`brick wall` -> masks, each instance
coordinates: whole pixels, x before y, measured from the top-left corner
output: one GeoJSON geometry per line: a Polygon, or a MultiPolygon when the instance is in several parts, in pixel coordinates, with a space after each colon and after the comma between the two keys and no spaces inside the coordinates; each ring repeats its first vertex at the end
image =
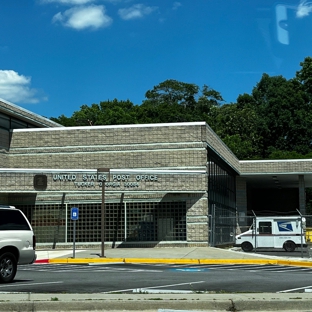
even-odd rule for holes
{"type": "MultiPolygon", "coordinates": [[[[0,184],[1,192],[17,192],[22,193],[33,192],[37,194],[36,202],[43,204],[49,202],[55,202],[60,203],[62,193],[66,193],[66,202],[89,201],[99,202],[101,198],[101,185],[95,176],[97,168],[126,169],[171,169],[206,170],[207,158],[207,146],[217,152],[237,172],[240,164],[235,156],[204,122],[192,123],[148,125],[111,126],[36,129],[19,129],[13,131],[9,154],[8,167],[14,168],[43,169],[57,169],[57,172],[46,172],[48,183],[46,190],[34,189],[33,180],[35,173],[6,173],[1,175],[0,184]],[[67,171],[71,169],[84,169],[93,170],[88,173],[89,178],[84,179],[81,172],[67,171]],[[75,175],[74,179],[70,175],[75,175]]],[[[154,201],[160,200],[170,194],[178,199],[185,198],[187,206],[187,237],[189,243],[208,245],[208,204],[207,191],[208,183],[206,174],[199,175],[159,174],[156,180],[138,180],[136,174],[132,174],[124,180],[119,181],[110,174],[109,181],[106,185],[107,202],[119,201],[121,193],[125,194],[125,201],[154,201]]]]}
{"type": "Polygon", "coordinates": [[[269,160],[247,161],[240,161],[240,169],[242,175],[250,173],[264,174],[279,173],[297,173],[295,174],[302,173],[312,173],[312,161],[309,159],[296,159],[294,160],[269,160]]]}
{"type": "Polygon", "coordinates": [[[197,126],[187,126],[141,127],[115,128],[109,127],[94,127],[55,129],[28,130],[20,130],[14,131],[10,150],[10,166],[17,168],[81,168],[91,169],[100,167],[119,168],[196,168],[204,166],[206,158],[205,144],[201,140],[201,128],[197,126]]]}

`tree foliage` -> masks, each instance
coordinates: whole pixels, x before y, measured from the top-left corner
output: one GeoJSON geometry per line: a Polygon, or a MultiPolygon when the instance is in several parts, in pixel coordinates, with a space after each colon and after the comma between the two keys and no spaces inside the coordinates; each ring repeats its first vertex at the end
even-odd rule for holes
{"type": "Polygon", "coordinates": [[[153,88],[153,89],[146,92],[145,96],[149,103],[156,105],[166,104],[167,105],[180,105],[186,108],[193,108],[196,104],[196,100],[195,98],[199,91],[199,87],[197,85],[188,83],[181,82],[174,80],[167,80],[162,82],[153,88]]]}
{"type": "Polygon", "coordinates": [[[241,108],[237,105],[231,104],[226,104],[219,108],[214,127],[216,132],[224,142],[236,155],[240,159],[248,159],[252,158],[259,153],[259,149],[261,138],[257,131],[257,118],[255,110],[251,107],[246,106],[241,108]]]}
{"type": "Polygon", "coordinates": [[[257,116],[258,128],[257,132],[262,137],[260,158],[270,158],[270,154],[275,150],[288,151],[295,151],[305,154],[311,150],[311,108],[303,91],[300,84],[295,79],[287,80],[281,76],[271,77],[265,73],[252,92],[252,100],[250,104],[254,109],[257,116]]]}
{"type": "Polygon", "coordinates": [[[99,104],[93,104],[90,106],[86,105],[82,105],[79,111],[75,111],[72,116],[73,117],[68,118],[63,115],[57,118],[51,118],[52,120],[61,124],[65,126],[85,126],[102,125],[125,124],[133,124],[137,123],[137,114],[135,105],[131,102],[129,100],[125,101],[120,101],[116,99],[109,101],[111,100],[104,101],[99,104]]]}
{"type": "Polygon", "coordinates": [[[146,99],[140,107],[148,118],[147,121],[156,122],[176,122],[199,121],[205,121],[209,123],[213,118],[215,110],[219,106],[223,99],[220,93],[205,85],[200,89],[197,85],[188,83],[181,82],[174,80],[167,80],[153,87],[153,89],[146,92],[146,99]]]}

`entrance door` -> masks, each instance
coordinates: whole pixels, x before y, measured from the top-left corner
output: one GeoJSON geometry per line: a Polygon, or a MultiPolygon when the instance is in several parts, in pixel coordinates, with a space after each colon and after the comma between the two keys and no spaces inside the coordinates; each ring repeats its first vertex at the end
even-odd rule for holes
{"type": "Polygon", "coordinates": [[[173,218],[158,218],[157,223],[157,237],[159,241],[164,240],[168,240],[169,236],[171,239],[169,240],[172,240],[174,225],[173,218]]]}

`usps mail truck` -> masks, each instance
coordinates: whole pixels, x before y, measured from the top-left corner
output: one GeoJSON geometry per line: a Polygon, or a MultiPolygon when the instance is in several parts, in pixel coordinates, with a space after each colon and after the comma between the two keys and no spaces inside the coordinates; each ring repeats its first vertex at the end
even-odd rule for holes
{"type": "Polygon", "coordinates": [[[252,251],[255,248],[282,248],[286,251],[290,252],[294,251],[298,247],[306,247],[305,232],[305,219],[299,216],[287,216],[283,217],[254,217],[253,222],[248,231],[242,233],[236,236],[234,247],[241,247],[243,251],[248,252],[252,251]]]}

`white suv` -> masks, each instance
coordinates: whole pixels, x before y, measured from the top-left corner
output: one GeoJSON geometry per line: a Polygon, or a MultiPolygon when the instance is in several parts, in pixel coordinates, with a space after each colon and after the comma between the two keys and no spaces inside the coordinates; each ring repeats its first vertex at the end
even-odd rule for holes
{"type": "Polygon", "coordinates": [[[0,205],[0,283],[7,283],[13,281],[17,271],[17,265],[33,263],[36,259],[35,249],[36,245],[36,239],[32,227],[23,212],[12,206],[6,206],[0,205]]]}

